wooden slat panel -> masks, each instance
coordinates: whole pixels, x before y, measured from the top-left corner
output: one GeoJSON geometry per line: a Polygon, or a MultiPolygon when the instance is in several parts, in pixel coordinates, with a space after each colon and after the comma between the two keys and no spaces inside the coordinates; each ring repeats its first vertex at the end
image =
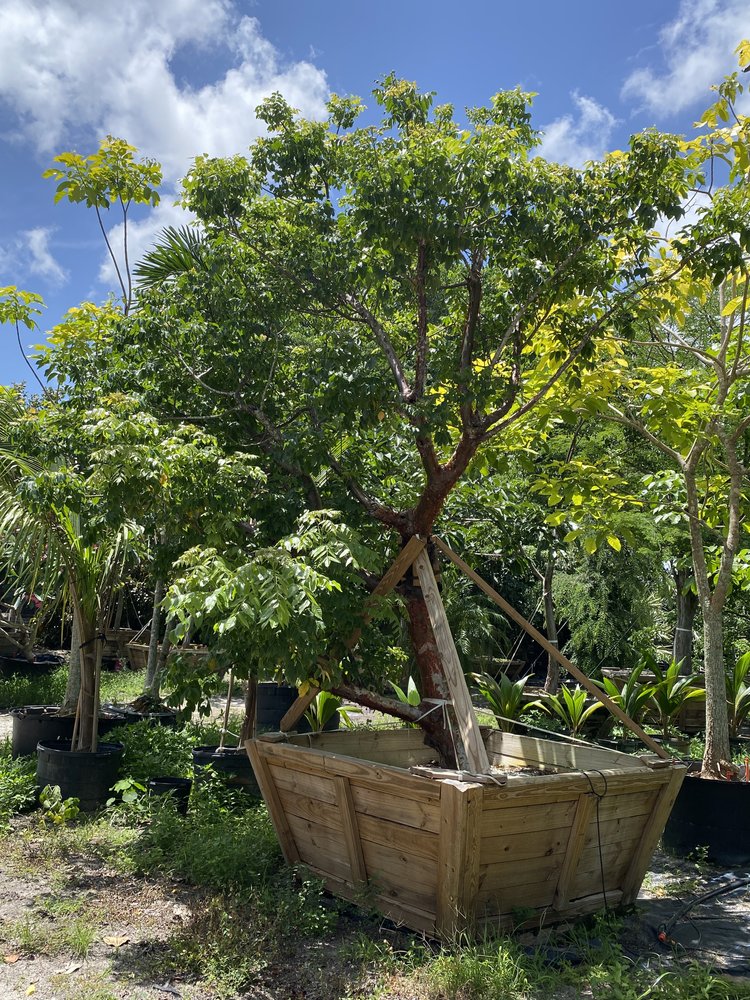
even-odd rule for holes
{"type": "Polygon", "coordinates": [[[403,770],[381,764],[374,764],[325,751],[302,747],[291,743],[263,743],[263,752],[270,760],[289,765],[292,769],[329,776],[338,775],[359,779],[373,787],[382,788],[388,795],[392,789],[395,794],[408,795],[423,799],[439,800],[439,790],[434,782],[429,779],[411,775],[403,770]]]}
{"type": "Polygon", "coordinates": [[[649,862],[664,828],[686,773],[685,766],[676,766],[669,771],[669,781],[656,801],[643,831],[639,848],[634,854],[629,870],[623,882],[624,902],[629,903],[635,900],[649,862]]]}
{"type": "Polygon", "coordinates": [[[486,837],[481,840],[481,864],[489,864],[512,860],[519,860],[545,857],[564,853],[569,838],[570,826],[562,828],[542,831],[537,831],[527,834],[516,834],[499,837],[486,837]]]}
{"type": "Polygon", "coordinates": [[[371,816],[435,834],[439,833],[439,802],[432,800],[419,800],[400,795],[392,795],[384,796],[379,790],[354,783],[352,787],[352,794],[359,819],[363,816],[371,816]]]}
{"type": "Polygon", "coordinates": [[[595,802],[591,794],[582,794],[578,800],[574,817],[571,827],[564,858],[561,866],[559,880],[554,896],[554,905],[558,911],[564,909],[569,901],[570,891],[586,842],[586,834],[589,827],[591,814],[595,807],[595,802]]]}
{"type": "Polygon", "coordinates": [[[358,759],[370,760],[369,753],[383,750],[396,751],[402,750],[406,753],[411,750],[418,750],[425,747],[423,730],[408,727],[379,730],[362,727],[351,730],[341,730],[311,734],[297,734],[289,738],[289,743],[307,748],[329,751],[340,755],[354,757],[358,759]]]}
{"type": "Polygon", "coordinates": [[[279,799],[275,783],[271,771],[261,750],[261,745],[255,740],[248,740],[245,744],[246,750],[250,758],[254,773],[267,807],[285,859],[290,864],[294,864],[300,860],[299,852],[282,804],[279,799]]]}
{"type": "Polygon", "coordinates": [[[478,899],[487,900],[501,891],[506,887],[520,885],[551,882],[553,892],[559,876],[563,855],[553,855],[551,857],[480,865],[478,899]]]}
{"type": "Polygon", "coordinates": [[[467,767],[474,772],[485,773],[489,770],[489,761],[466,682],[463,668],[460,662],[440,594],[428,556],[422,550],[414,561],[442,665],[466,758],[467,767]]]}
{"type": "Polygon", "coordinates": [[[308,774],[283,766],[278,766],[274,764],[269,764],[271,774],[278,787],[299,795],[305,795],[318,800],[331,806],[335,806],[335,789],[332,778],[308,774]]]}
{"type": "Polygon", "coordinates": [[[509,775],[507,783],[503,788],[488,786],[485,790],[484,809],[503,808],[507,805],[530,801],[546,802],[563,801],[572,797],[577,798],[581,793],[590,792],[592,783],[598,792],[604,791],[604,780],[607,784],[607,795],[627,794],[657,789],[669,782],[671,769],[652,770],[645,768],[641,771],[624,771],[620,769],[603,770],[599,773],[593,772],[588,776],[575,772],[542,776],[509,775]]]}
{"type": "MultiPolygon", "coordinates": [[[[434,911],[425,909],[399,901],[387,896],[378,894],[371,885],[369,897],[372,901],[383,914],[398,923],[403,923],[415,930],[434,937],[435,931],[435,924],[434,911]]],[[[332,893],[355,902],[361,902],[361,887],[355,887],[344,882],[328,876],[325,880],[326,886],[332,893]]]]}
{"type": "Polygon", "coordinates": [[[348,778],[338,777],[336,781],[337,795],[337,804],[339,812],[350,865],[354,880],[363,883],[367,882],[367,875],[356,815],[348,778]]]}
{"type": "Polygon", "coordinates": [[[361,838],[385,846],[389,846],[398,851],[407,851],[429,860],[437,861],[438,853],[438,836],[432,833],[428,833],[400,823],[388,822],[358,812],[357,821],[361,838]]]}
{"type": "MultiPolygon", "coordinates": [[[[478,921],[478,932],[490,935],[495,935],[500,931],[509,929],[518,930],[525,928],[538,928],[540,916],[539,912],[529,919],[519,923],[518,915],[511,912],[492,914],[478,921]]],[[[568,907],[564,913],[565,919],[574,919],[603,909],[605,904],[604,899],[600,893],[577,900],[568,907]]],[[[607,904],[611,907],[616,907],[622,902],[622,891],[613,890],[607,893],[607,904]]]]}
{"type": "MultiPolygon", "coordinates": [[[[601,892],[601,873],[599,849],[595,846],[585,850],[582,855],[570,895],[572,901],[589,894],[601,892]]],[[[603,861],[605,885],[608,890],[622,887],[622,874],[625,866],[624,859],[631,858],[639,842],[637,838],[615,844],[603,845],[601,855],[603,861]]]]}
{"type": "Polygon", "coordinates": [[[487,743],[488,753],[495,756],[500,767],[509,755],[530,764],[541,763],[584,770],[593,768],[602,769],[622,768],[627,769],[641,769],[646,766],[638,758],[615,751],[594,747],[589,747],[532,737],[494,731],[488,736],[487,743]]]}
{"type": "Polygon", "coordinates": [[[523,806],[512,806],[502,809],[483,810],[481,825],[482,838],[488,837],[565,827],[571,824],[575,811],[575,799],[571,798],[566,801],[546,804],[540,803],[523,806]]]}
{"type": "Polygon", "coordinates": [[[352,872],[348,859],[343,834],[334,832],[328,828],[289,814],[287,820],[295,840],[299,854],[299,860],[313,867],[318,871],[326,873],[354,884],[352,872]]]}
{"type": "Polygon", "coordinates": [[[620,817],[614,816],[605,820],[600,817],[599,832],[596,827],[595,808],[592,812],[591,820],[585,835],[585,848],[597,846],[598,840],[598,834],[600,834],[602,845],[615,844],[619,842],[628,842],[634,839],[639,839],[643,832],[646,825],[646,818],[642,816],[620,817]]]}
{"type": "Polygon", "coordinates": [[[655,803],[659,790],[655,789],[649,792],[637,792],[630,794],[606,795],[599,805],[599,816],[602,821],[614,818],[625,818],[633,816],[639,816],[644,817],[649,815],[655,803]]]}
{"type": "Polygon", "coordinates": [[[362,846],[368,881],[376,893],[399,902],[431,912],[435,911],[437,884],[437,864],[426,859],[363,839],[362,846]]]}
{"type": "Polygon", "coordinates": [[[493,896],[480,894],[477,899],[477,905],[478,913],[485,916],[490,914],[509,913],[515,908],[524,910],[530,907],[548,908],[552,906],[555,893],[555,881],[545,881],[520,885],[504,886],[493,896]]]}
{"type": "Polygon", "coordinates": [[[295,816],[328,827],[332,830],[341,833],[342,827],[340,815],[336,806],[307,796],[299,795],[282,787],[277,782],[277,791],[279,799],[287,814],[295,816]]]}

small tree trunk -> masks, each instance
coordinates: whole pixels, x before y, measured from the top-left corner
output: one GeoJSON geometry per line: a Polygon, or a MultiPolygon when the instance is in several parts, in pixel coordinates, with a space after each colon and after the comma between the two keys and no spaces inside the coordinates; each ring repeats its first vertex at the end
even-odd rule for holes
{"type": "Polygon", "coordinates": [[[159,635],[161,627],[161,609],[165,588],[164,580],[160,578],[155,583],[149,649],[144,687],[145,692],[152,693],[156,680],[158,665],[159,641],[159,635]]]}
{"type": "Polygon", "coordinates": [[[677,617],[673,645],[673,661],[681,664],[680,673],[684,675],[692,674],[693,630],[699,604],[697,595],[688,586],[691,574],[688,569],[676,569],[673,574],[676,587],[676,603],[677,617]]]}
{"type": "Polygon", "coordinates": [[[164,638],[158,649],[157,664],[154,676],[151,685],[144,684],[144,692],[155,699],[160,699],[160,690],[165,671],[167,659],[171,650],[172,646],[170,634],[173,618],[171,617],[166,620],[164,638]]]}
{"type": "Polygon", "coordinates": [[[71,638],[71,644],[66,687],[62,708],[67,711],[75,711],[78,702],[81,684],[81,676],[80,663],[81,657],[80,644],[81,640],[78,617],[74,612],[72,621],[71,638]]]}
{"type": "MultiPolygon", "coordinates": [[[[542,578],[545,625],[548,640],[552,646],[558,647],[558,634],[552,590],[552,585],[554,570],[554,560],[549,559],[546,566],[544,575],[542,578]]],[[[557,661],[552,655],[548,653],[547,664],[547,670],[544,687],[545,692],[553,694],[557,692],[559,685],[559,665],[557,661]]]]}
{"type": "Polygon", "coordinates": [[[246,741],[255,737],[256,727],[257,705],[257,679],[253,678],[246,681],[245,702],[244,707],[245,713],[242,726],[240,733],[240,746],[243,746],[246,741]]]}
{"type": "Polygon", "coordinates": [[[96,628],[85,622],[81,622],[79,626],[81,638],[80,653],[80,669],[81,683],[76,726],[77,736],[73,750],[90,751],[95,747],[98,728],[98,692],[97,671],[100,667],[101,659],[101,640],[97,638],[96,628]]]}
{"type": "Polygon", "coordinates": [[[703,762],[703,771],[709,775],[720,776],[720,762],[731,760],[723,649],[723,628],[722,613],[713,609],[703,608],[704,625],[706,705],[706,741],[703,762]]]}

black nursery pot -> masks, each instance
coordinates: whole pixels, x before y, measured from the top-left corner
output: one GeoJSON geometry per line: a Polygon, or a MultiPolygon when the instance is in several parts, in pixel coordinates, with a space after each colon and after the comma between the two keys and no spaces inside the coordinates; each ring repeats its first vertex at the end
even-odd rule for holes
{"type": "MultiPolygon", "coordinates": [[[[279,731],[281,720],[297,699],[299,693],[295,687],[287,685],[280,685],[273,682],[260,682],[257,687],[256,732],[273,731],[279,731]]],[[[326,731],[333,731],[338,729],[340,724],[340,715],[337,711],[324,727],[326,731]]],[[[308,733],[312,727],[304,716],[296,724],[295,731],[302,733],[308,733]]]]}
{"type": "Polygon", "coordinates": [[[219,775],[227,786],[239,789],[254,798],[260,798],[261,794],[248,755],[244,750],[238,751],[234,748],[227,748],[221,749],[217,746],[202,746],[192,749],[193,765],[195,784],[199,785],[209,768],[219,775]]]}
{"type": "Polygon", "coordinates": [[[750,862],[750,841],[746,835],[750,824],[750,784],[744,782],[715,780],[686,775],[663,833],[663,844],[669,852],[682,856],[703,847],[707,848],[707,859],[723,865],[743,865],[750,862]]]}
{"type": "Polygon", "coordinates": [[[149,794],[159,796],[172,795],[176,804],[177,811],[183,815],[187,814],[190,793],[192,786],[192,779],[174,776],[160,776],[149,779],[147,783],[149,794]]]}
{"type": "MultiPolygon", "coordinates": [[[[29,756],[35,753],[39,742],[60,739],[73,739],[74,718],[73,714],[59,715],[59,706],[25,706],[10,711],[13,722],[12,737],[12,757],[29,756]]],[[[110,710],[100,712],[98,731],[100,736],[106,734],[125,721],[120,714],[110,710]]]]}
{"type": "Polygon", "coordinates": [[[95,753],[72,751],[70,739],[51,741],[41,741],[37,748],[37,784],[41,789],[47,785],[59,786],[63,798],[78,797],[80,809],[85,812],[94,811],[110,797],[111,789],[117,780],[124,750],[123,743],[100,743],[95,753]]]}

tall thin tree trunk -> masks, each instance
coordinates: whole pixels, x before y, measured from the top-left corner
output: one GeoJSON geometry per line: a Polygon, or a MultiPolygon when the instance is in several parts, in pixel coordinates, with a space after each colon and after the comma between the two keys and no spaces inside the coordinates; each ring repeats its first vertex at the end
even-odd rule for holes
{"type": "Polygon", "coordinates": [[[155,699],[160,699],[160,690],[165,671],[167,659],[172,646],[170,635],[173,619],[172,617],[168,617],[165,623],[164,638],[158,649],[157,664],[155,673],[151,685],[144,685],[145,692],[155,699]]]}
{"type": "Polygon", "coordinates": [[[80,651],[80,665],[81,683],[76,726],[77,736],[73,750],[90,751],[95,744],[98,725],[97,682],[97,662],[100,658],[101,640],[97,638],[96,628],[83,621],[79,624],[81,638],[80,651]]]}
{"type": "Polygon", "coordinates": [[[81,656],[80,645],[81,640],[78,616],[74,612],[72,621],[71,638],[71,644],[65,695],[62,706],[63,710],[70,711],[75,711],[79,696],[81,683],[80,660],[81,656]]]}
{"type": "MultiPolygon", "coordinates": [[[[558,634],[555,609],[552,591],[552,584],[555,565],[554,560],[550,557],[547,562],[542,580],[545,623],[545,628],[548,640],[552,646],[558,647],[558,634]]],[[[557,661],[552,655],[548,653],[547,664],[547,671],[543,690],[554,695],[557,691],[559,686],[559,665],[557,661]]]]}
{"type": "Polygon", "coordinates": [[[675,569],[673,574],[676,590],[676,606],[677,618],[673,643],[673,661],[681,664],[680,673],[684,675],[692,674],[693,634],[695,619],[699,606],[698,595],[688,586],[692,572],[685,568],[675,569]]]}
{"type": "Polygon", "coordinates": [[[155,582],[149,649],[144,687],[145,692],[152,693],[156,678],[158,665],[159,639],[161,627],[161,614],[166,582],[161,577],[155,582]]]}
{"type": "Polygon", "coordinates": [[[245,701],[244,705],[245,713],[242,726],[240,733],[240,746],[243,746],[246,741],[255,737],[256,728],[257,706],[257,679],[253,678],[246,680],[245,701]]]}
{"type": "Polygon", "coordinates": [[[704,629],[704,648],[706,699],[706,741],[704,757],[704,770],[719,777],[721,762],[730,760],[730,750],[723,647],[723,628],[722,611],[703,607],[704,629]]]}

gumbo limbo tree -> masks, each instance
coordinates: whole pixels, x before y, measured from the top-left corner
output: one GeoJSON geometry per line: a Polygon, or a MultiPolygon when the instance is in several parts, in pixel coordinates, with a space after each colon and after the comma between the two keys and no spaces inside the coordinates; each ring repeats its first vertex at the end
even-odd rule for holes
{"type": "MultiPolygon", "coordinates": [[[[309,503],[339,508],[371,538],[391,536],[397,545],[431,533],[449,494],[480,453],[487,457],[513,446],[515,427],[543,427],[554,415],[558,395],[582,386],[608,350],[607,336],[616,319],[619,330],[637,321],[641,291],[654,278],[647,265],[657,216],[677,218],[691,179],[678,138],[649,131],[632,138],[629,149],[575,170],[533,155],[538,138],[530,123],[530,96],[517,90],[496,95],[488,107],[466,111],[465,125],[411,83],[389,76],[373,92],[383,118],[376,126],[357,127],[358,99],[331,97],[326,121],[305,121],[277,94],[257,109],[269,132],[252,146],[249,158],[197,158],[184,183],[184,203],[199,219],[198,230],[171,230],[140,266],[141,294],[124,336],[152,351],[148,378],[168,376],[175,409],[219,422],[247,446],[265,454],[269,466],[297,475],[309,503]]],[[[421,591],[407,582],[401,587],[423,698],[446,699],[447,687],[421,591]]],[[[412,719],[424,713],[352,686],[341,675],[333,686],[349,698],[412,719]]],[[[435,711],[420,722],[444,760],[453,757],[449,736],[435,711]]]]}

